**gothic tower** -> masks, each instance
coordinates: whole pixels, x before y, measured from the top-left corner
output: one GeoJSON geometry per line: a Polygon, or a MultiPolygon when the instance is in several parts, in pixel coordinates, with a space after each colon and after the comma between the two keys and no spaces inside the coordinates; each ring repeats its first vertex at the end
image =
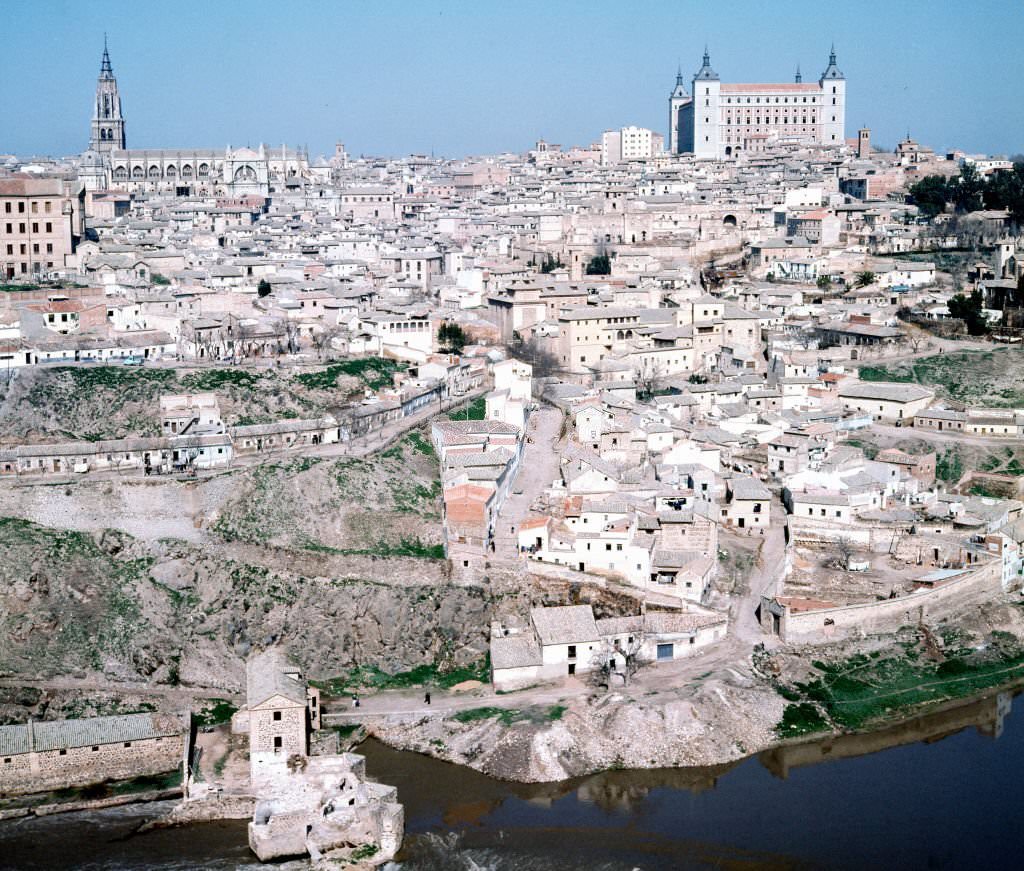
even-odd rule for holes
{"type": "Polygon", "coordinates": [[[115,149],[122,149],[126,148],[125,123],[122,115],[117,83],[112,71],[105,36],[101,68],[97,83],[95,104],[91,125],[90,149],[102,153],[107,153],[115,149]]]}

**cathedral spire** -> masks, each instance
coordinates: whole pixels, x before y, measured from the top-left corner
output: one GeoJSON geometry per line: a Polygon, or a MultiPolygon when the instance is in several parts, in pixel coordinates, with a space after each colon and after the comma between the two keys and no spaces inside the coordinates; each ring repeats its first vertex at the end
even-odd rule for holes
{"type": "Polygon", "coordinates": [[[802,83],[802,77],[800,65],[798,64],[796,69],[795,82],[798,83],[802,83]]]}
{"type": "Polygon", "coordinates": [[[125,126],[117,84],[110,60],[106,34],[104,34],[104,45],[100,73],[97,80],[96,94],[91,125],[90,149],[102,153],[126,147],[125,126]]]}
{"type": "Polygon", "coordinates": [[[112,65],[110,61],[107,44],[107,34],[104,32],[104,47],[101,65],[100,77],[111,78],[113,77],[112,65]]]}

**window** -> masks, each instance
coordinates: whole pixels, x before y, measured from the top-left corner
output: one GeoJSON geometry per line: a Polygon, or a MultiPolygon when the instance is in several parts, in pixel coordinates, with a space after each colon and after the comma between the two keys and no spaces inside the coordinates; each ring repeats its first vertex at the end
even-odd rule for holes
{"type": "Polygon", "coordinates": [[[577,645],[568,645],[568,658],[576,658],[577,654],[577,645]]]}
{"type": "Polygon", "coordinates": [[[273,714],[273,720],[276,721],[280,721],[282,717],[282,712],[280,711],[274,711],[273,714]]]}
{"type": "Polygon", "coordinates": [[[47,233],[51,233],[53,232],[52,227],[52,222],[46,222],[45,227],[45,232],[47,233]]]}
{"type": "Polygon", "coordinates": [[[97,752],[99,751],[99,747],[97,746],[92,746],[91,749],[92,752],[97,752]]]}
{"type": "Polygon", "coordinates": [[[132,746],[132,742],[124,742],[123,744],[124,748],[129,748],[132,746]]]}
{"type": "MultiPolygon", "coordinates": [[[[60,749],[59,751],[59,755],[61,756],[65,756],[67,754],[67,750],[65,749],[60,749]]],[[[92,749],[96,749],[98,748],[94,748],[92,749]]]]}

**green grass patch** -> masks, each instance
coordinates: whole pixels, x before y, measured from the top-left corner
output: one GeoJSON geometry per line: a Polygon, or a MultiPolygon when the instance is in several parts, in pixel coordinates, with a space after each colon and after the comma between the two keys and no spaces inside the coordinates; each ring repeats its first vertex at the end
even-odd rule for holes
{"type": "Polygon", "coordinates": [[[1012,364],[1019,361],[1020,351],[1006,349],[966,350],[903,361],[884,366],[866,365],[858,369],[862,381],[887,381],[915,383],[934,388],[945,397],[971,404],[999,407],[1019,407],[1024,405],[1024,388],[1014,374],[1012,364]]]}
{"type": "Polygon", "coordinates": [[[480,722],[497,718],[504,725],[510,725],[520,718],[521,711],[513,709],[507,709],[490,706],[462,710],[456,713],[450,718],[457,722],[464,723],[480,722]]]}
{"type": "Polygon", "coordinates": [[[393,690],[424,686],[434,686],[446,689],[469,680],[477,680],[483,683],[490,679],[490,657],[487,653],[473,664],[456,668],[449,668],[437,663],[421,665],[409,670],[390,674],[375,666],[360,666],[345,674],[322,681],[310,681],[313,685],[332,696],[350,695],[354,692],[368,689],[383,690],[393,690]]]}
{"type": "Polygon", "coordinates": [[[485,398],[481,396],[475,399],[462,409],[453,412],[451,416],[451,420],[484,420],[486,415],[486,403],[485,398]]]}
{"type": "Polygon", "coordinates": [[[296,375],[294,379],[308,389],[323,390],[335,390],[338,377],[344,375],[359,378],[370,390],[377,390],[391,385],[395,373],[402,370],[404,366],[396,361],[382,358],[360,358],[330,364],[321,371],[296,375]]]}
{"type": "Polygon", "coordinates": [[[784,710],[782,719],[776,727],[776,733],[783,738],[798,737],[828,731],[830,727],[817,706],[807,703],[788,704],[784,710]]]}
{"type": "Polygon", "coordinates": [[[568,708],[562,705],[554,705],[549,708],[547,712],[547,719],[550,721],[556,721],[561,720],[568,708]]]}
{"type": "Polygon", "coordinates": [[[859,655],[838,663],[814,663],[821,675],[805,682],[777,688],[792,704],[787,706],[788,717],[776,728],[780,735],[801,734],[800,729],[812,725],[808,708],[820,707],[835,725],[847,730],[857,730],[875,722],[898,719],[929,705],[953,699],[971,696],[1024,676],[1024,650],[1017,638],[1000,636],[981,650],[970,647],[960,633],[950,629],[943,639],[943,649],[947,658],[940,662],[911,657],[898,647],[876,658],[859,655]]]}
{"type": "Polygon", "coordinates": [[[208,699],[206,705],[199,711],[194,714],[195,723],[200,726],[212,726],[230,722],[232,715],[238,711],[238,707],[226,699],[208,699]]]}

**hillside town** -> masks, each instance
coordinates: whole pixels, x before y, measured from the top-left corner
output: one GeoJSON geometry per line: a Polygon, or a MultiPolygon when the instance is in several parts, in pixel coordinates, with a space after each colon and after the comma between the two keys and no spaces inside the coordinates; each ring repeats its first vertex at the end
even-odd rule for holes
{"type": "MultiPolygon", "coordinates": [[[[352,156],[340,141],[328,156],[291,146],[129,149],[112,59],[104,47],[88,150],[70,159],[0,157],[0,478],[5,518],[88,531],[123,527],[114,510],[91,528],[65,518],[80,493],[183,487],[193,543],[231,547],[230,560],[255,559],[260,541],[226,536],[243,480],[248,501],[331,523],[260,483],[265,469],[305,475],[388,456],[418,456],[428,478],[390,507],[417,531],[382,550],[337,538],[267,538],[275,566],[344,584],[364,568],[339,569],[342,560],[409,560],[378,584],[406,581],[425,562],[439,578],[417,608],[435,608],[453,588],[509,585],[466,631],[473,641],[442,643],[453,668],[476,656],[487,665],[462,695],[419,682],[373,691],[349,680],[332,692],[304,675],[324,675],[324,663],[291,663],[303,643],[283,630],[252,632],[231,652],[240,708],[229,721],[236,745],[248,744],[249,771],[213,789],[192,754],[210,740],[181,709],[0,725],[0,798],[180,769],[185,802],[207,802],[249,822],[249,841],[260,860],[333,854],[380,865],[402,845],[403,812],[393,788],[368,781],[363,758],[342,750],[333,726],[351,725],[430,753],[450,738],[421,723],[555,700],[569,706],[648,686],[650,695],[679,691],[727,665],[768,686],[782,657],[915,631],[932,647],[938,626],[976,609],[1019,601],[1024,583],[1024,357],[1024,164],[990,155],[935,151],[909,137],[880,148],[867,127],[846,138],[844,78],[834,50],[816,83],[723,84],[706,51],[699,72],[670,91],[670,135],[633,126],[598,132],[593,143],[569,147],[540,140],[529,151],[465,158],[352,156]]],[[[384,653],[372,661],[343,653],[338,661],[393,674],[429,664],[384,653]]],[[[784,734],[775,714],[739,743],[754,752],[784,734]]],[[[160,580],[175,606],[200,607],[189,583],[160,580]]],[[[333,510],[376,497],[366,488],[334,496],[333,510]]],[[[150,564],[161,565],[170,537],[154,531],[150,564]]],[[[11,632],[21,605],[0,613],[11,632]]],[[[129,675],[106,659],[98,673],[129,675]]]]}

